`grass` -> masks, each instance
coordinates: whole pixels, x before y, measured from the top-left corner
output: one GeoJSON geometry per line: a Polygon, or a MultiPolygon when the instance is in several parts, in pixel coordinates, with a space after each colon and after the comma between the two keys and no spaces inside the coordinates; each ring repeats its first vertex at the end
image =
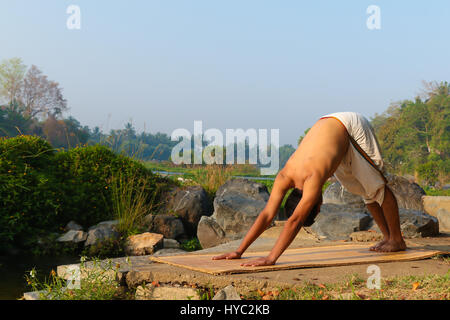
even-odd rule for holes
{"type": "Polygon", "coordinates": [[[134,176],[132,176],[125,178],[121,175],[112,178],[110,185],[111,187],[114,217],[118,220],[117,231],[122,235],[127,236],[139,233],[144,217],[153,211],[153,204],[148,204],[147,201],[146,181],[144,179],[134,176]]]}
{"type": "Polygon", "coordinates": [[[193,182],[193,184],[197,184],[202,186],[205,190],[210,198],[213,199],[217,189],[233,176],[233,170],[232,166],[208,165],[201,168],[196,169],[188,176],[193,182]]]}
{"type": "Polygon", "coordinates": [[[267,291],[257,290],[242,298],[252,300],[450,300],[450,271],[443,275],[432,274],[419,276],[400,276],[381,280],[381,289],[368,289],[366,285],[366,280],[361,277],[357,274],[352,275],[343,281],[332,284],[319,284],[305,283],[302,285],[289,288],[280,288],[277,290],[267,291]]]}
{"type": "Polygon", "coordinates": [[[192,239],[181,242],[180,246],[182,250],[189,251],[189,252],[194,251],[201,250],[202,248],[200,243],[197,237],[192,238],[192,239]]]}
{"type": "Polygon", "coordinates": [[[437,189],[426,186],[423,188],[427,196],[450,196],[450,189],[445,190],[441,189],[437,189]]]}
{"type": "Polygon", "coordinates": [[[131,299],[133,295],[122,288],[116,280],[119,265],[113,265],[110,259],[106,264],[98,260],[91,261],[89,268],[82,257],[80,267],[80,276],[79,285],[74,281],[70,287],[70,282],[58,276],[54,270],[51,271],[49,276],[41,280],[35,269],[32,269],[25,277],[29,286],[34,291],[38,291],[40,300],[122,300],[131,299]]]}

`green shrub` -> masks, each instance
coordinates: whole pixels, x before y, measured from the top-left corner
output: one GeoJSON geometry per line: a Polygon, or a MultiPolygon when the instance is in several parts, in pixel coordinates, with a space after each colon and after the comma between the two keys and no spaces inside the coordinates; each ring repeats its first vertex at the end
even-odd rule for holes
{"type": "MultiPolygon", "coordinates": [[[[15,241],[20,240],[24,241],[31,236],[39,236],[35,230],[48,229],[58,212],[60,205],[57,198],[57,185],[51,169],[54,165],[54,151],[48,143],[38,137],[30,136],[19,136],[11,139],[1,138],[0,142],[0,248],[8,247],[15,241]]],[[[50,228],[53,232],[56,228],[50,228]]]]}
{"type": "Polygon", "coordinates": [[[169,181],[154,174],[140,163],[123,155],[117,155],[105,146],[95,145],[94,146],[80,147],[56,154],[57,175],[61,182],[60,196],[65,210],[61,215],[62,221],[74,220],[86,227],[102,221],[114,218],[111,187],[112,177],[119,175],[125,179],[129,177],[138,177],[146,182],[147,203],[150,204],[158,200],[161,190],[169,181]]]}
{"type": "Polygon", "coordinates": [[[201,250],[202,248],[200,243],[197,237],[191,238],[193,239],[183,241],[180,246],[181,248],[182,249],[186,251],[194,251],[201,250]]]}
{"type": "Polygon", "coordinates": [[[145,180],[145,204],[151,206],[159,200],[160,194],[171,181],[154,174],[140,163],[125,156],[117,155],[106,147],[98,145],[74,148],[68,151],[57,152],[46,141],[34,136],[19,136],[10,139],[0,138],[0,251],[13,245],[28,248],[34,247],[39,237],[44,236],[51,232],[61,232],[63,226],[71,220],[75,220],[86,228],[99,222],[114,218],[111,187],[112,177],[121,175],[125,180],[129,177],[139,177],[136,181],[136,187],[145,180]]]}

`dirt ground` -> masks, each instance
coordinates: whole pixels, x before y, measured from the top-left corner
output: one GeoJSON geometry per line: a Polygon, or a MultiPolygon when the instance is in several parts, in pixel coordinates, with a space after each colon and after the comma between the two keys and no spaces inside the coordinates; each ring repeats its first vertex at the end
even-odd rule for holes
{"type": "MultiPolygon", "coordinates": [[[[360,265],[356,265],[285,270],[256,273],[248,274],[234,275],[234,277],[249,277],[260,280],[273,280],[286,283],[297,284],[304,281],[312,283],[335,283],[343,280],[350,275],[357,274],[364,278],[368,277],[367,269],[370,264],[364,264],[360,265]]],[[[426,260],[380,263],[381,278],[389,278],[397,276],[405,276],[412,275],[416,276],[433,274],[444,275],[450,270],[450,264],[442,259],[432,258],[426,260]]],[[[405,239],[407,245],[427,249],[433,249],[445,252],[450,253],[450,233],[442,233],[437,237],[427,238],[405,239]]],[[[288,248],[298,248],[312,246],[321,246],[340,245],[351,242],[343,241],[326,241],[318,239],[303,229],[288,248]]],[[[278,225],[266,230],[261,236],[247,251],[262,251],[271,249],[282,229],[282,225],[278,225]]],[[[220,246],[196,252],[201,253],[226,252],[235,248],[240,244],[240,240],[220,246]]]]}

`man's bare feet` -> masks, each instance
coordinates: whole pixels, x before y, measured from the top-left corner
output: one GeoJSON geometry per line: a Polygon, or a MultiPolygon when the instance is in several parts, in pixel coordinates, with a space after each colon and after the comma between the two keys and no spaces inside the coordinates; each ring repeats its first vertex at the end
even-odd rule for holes
{"type": "Polygon", "coordinates": [[[384,239],[368,249],[371,251],[377,251],[377,249],[383,245],[387,242],[388,242],[388,239],[384,239]]]}
{"type": "Polygon", "coordinates": [[[390,240],[386,242],[381,246],[376,249],[377,252],[391,252],[402,251],[406,250],[406,244],[403,240],[399,241],[396,241],[390,240]]]}

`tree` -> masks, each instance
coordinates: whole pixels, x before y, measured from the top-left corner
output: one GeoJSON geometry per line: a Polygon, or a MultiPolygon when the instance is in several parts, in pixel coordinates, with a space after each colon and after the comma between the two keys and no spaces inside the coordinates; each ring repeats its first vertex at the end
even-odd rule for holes
{"type": "Polygon", "coordinates": [[[448,168],[450,164],[450,86],[448,82],[433,83],[427,83],[423,94],[412,100],[405,100],[392,105],[381,115],[377,115],[371,120],[381,147],[386,166],[390,170],[398,174],[410,173],[415,174],[426,183],[432,184],[439,180],[444,183],[450,178],[448,168]]]}
{"type": "Polygon", "coordinates": [[[16,136],[19,134],[27,134],[31,133],[32,118],[31,120],[28,116],[23,116],[20,111],[20,107],[19,102],[15,101],[6,106],[0,106],[0,137],[11,137],[16,136]]]}
{"type": "Polygon", "coordinates": [[[0,97],[7,99],[6,103],[11,103],[18,98],[18,95],[23,84],[23,81],[26,70],[26,66],[22,62],[21,58],[12,58],[4,61],[0,65],[0,97]]]}
{"type": "Polygon", "coordinates": [[[62,90],[57,82],[48,80],[47,76],[42,73],[35,65],[32,65],[26,74],[22,84],[18,93],[18,97],[24,106],[26,114],[32,117],[51,114],[54,116],[58,116],[67,110],[67,103],[62,94],[62,90]]]}

